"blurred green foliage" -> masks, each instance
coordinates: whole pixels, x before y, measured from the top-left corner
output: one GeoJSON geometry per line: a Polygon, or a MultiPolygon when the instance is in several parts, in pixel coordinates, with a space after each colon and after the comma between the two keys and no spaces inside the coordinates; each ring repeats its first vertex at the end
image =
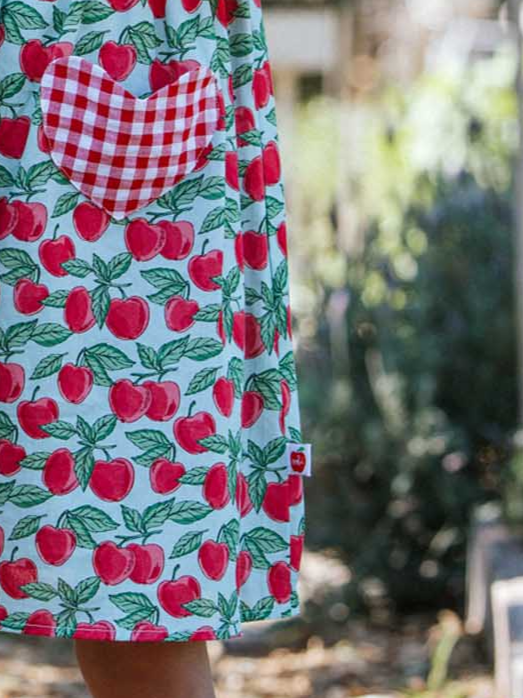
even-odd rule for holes
{"type": "Polygon", "coordinates": [[[304,106],[296,166],[303,178],[299,186],[307,206],[297,245],[310,262],[293,295],[305,336],[299,364],[306,428],[315,449],[315,476],[308,490],[308,543],[311,548],[334,547],[348,562],[354,578],[349,590],[351,608],[410,610],[429,605],[459,607],[462,602],[467,526],[473,505],[500,497],[517,420],[511,197],[511,160],[516,142],[513,58],[502,53],[496,58],[422,77],[411,89],[391,89],[378,104],[343,107],[323,98],[304,106]],[[347,135],[340,139],[333,128],[322,128],[329,119],[346,119],[347,135]],[[345,206],[345,233],[333,211],[333,202],[341,195],[345,206]],[[344,297],[348,306],[342,319],[334,311],[344,297]]]}

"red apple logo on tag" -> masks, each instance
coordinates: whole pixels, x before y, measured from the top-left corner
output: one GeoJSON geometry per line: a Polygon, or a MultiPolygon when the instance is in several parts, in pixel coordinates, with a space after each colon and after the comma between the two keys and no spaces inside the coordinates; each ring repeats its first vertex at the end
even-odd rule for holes
{"type": "Polygon", "coordinates": [[[306,464],[306,459],[305,450],[302,446],[300,449],[291,451],[291,468],[295,471],[300,473],[304,471],[306,464]]]}

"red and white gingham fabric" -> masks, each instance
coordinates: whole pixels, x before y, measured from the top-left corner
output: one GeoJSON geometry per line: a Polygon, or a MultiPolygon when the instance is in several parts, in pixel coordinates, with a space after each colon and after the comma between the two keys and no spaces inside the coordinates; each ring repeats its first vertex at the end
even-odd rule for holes
{"type": "Polygon", "coordinates": [[[154,201],[193,170],[202,152],[209,144],[223,114],[217,80],[212,71],[203,66],[183,74],[174,82],[155,92],[146,99],[137,98],[118,84],[100,67],[81,57],[71,56],[51,61],[42,78],[40,92],[44,132],[49,142],[50,155],[55,163],[77,189],[118,220],[154,201]]]}

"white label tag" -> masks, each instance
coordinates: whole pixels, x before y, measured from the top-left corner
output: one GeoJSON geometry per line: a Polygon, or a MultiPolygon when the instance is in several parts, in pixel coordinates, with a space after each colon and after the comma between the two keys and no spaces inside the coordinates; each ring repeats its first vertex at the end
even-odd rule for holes
{"type": "Polygon", "coordinates": [[[293,473],[300,474],[306,476],[311,476],[311,468],[312,464],[311,459],[311,443],[287,443],[286,448],[286,457],[289,470],[293,473]]]}

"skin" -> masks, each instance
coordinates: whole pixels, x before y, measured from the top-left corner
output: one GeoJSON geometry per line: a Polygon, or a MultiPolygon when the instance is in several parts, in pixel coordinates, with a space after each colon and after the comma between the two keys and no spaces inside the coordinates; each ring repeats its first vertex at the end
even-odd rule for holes
{"type": "Polygon", "coordinates": [[[87,686],[94,698],[187,698],[216,698],[212,681],[212,673],[205,641],[183,642],[118,642],[77,639],[75,643],[75,651],[79,666],[87,686]]]}

